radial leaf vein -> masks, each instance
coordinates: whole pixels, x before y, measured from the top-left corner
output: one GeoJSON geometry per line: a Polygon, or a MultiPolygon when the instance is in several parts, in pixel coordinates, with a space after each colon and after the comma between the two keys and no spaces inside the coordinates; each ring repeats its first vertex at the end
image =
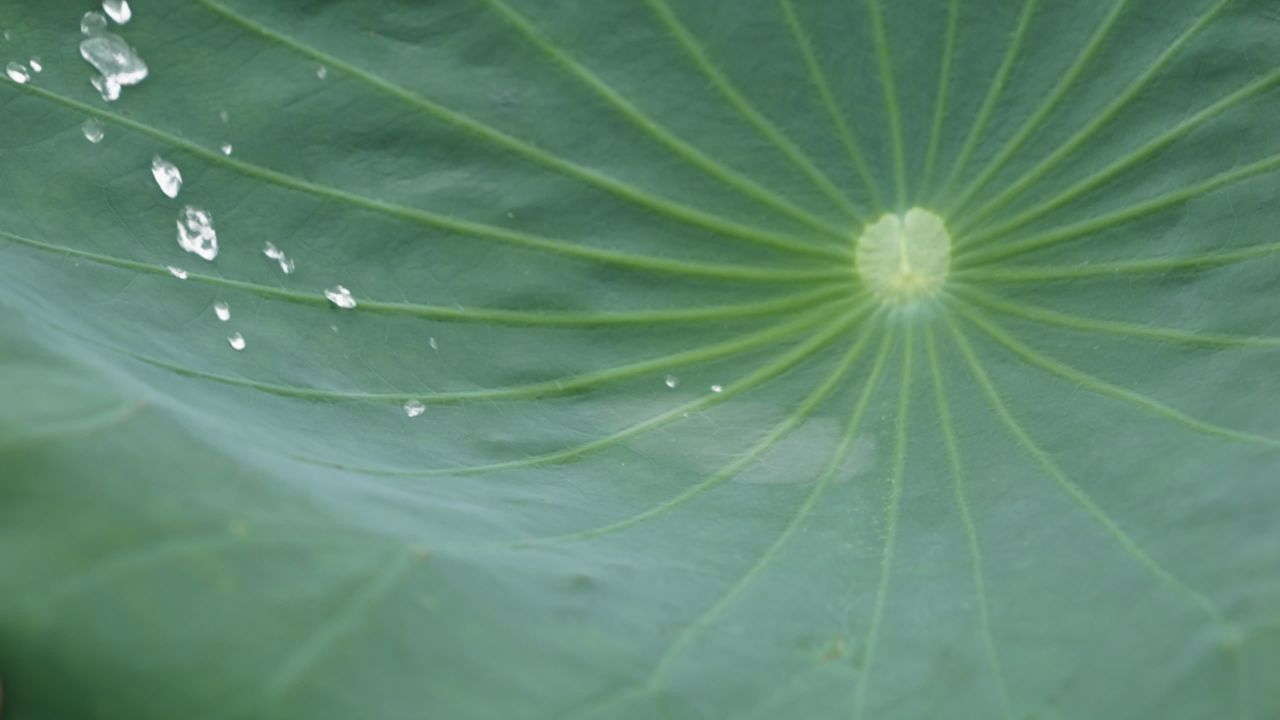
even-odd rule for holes
{"type": "Polygon", "coordinates": [[[905,144],[902,119],[894,77],[893,62],[881,4],[882,0],[866,0],[872,29],[882,91],[884,98],[886,120],[891,138],[896,204],[905,205],[907,194],[905,144]]]}
{"type": "Polygon", "coordinates": [[[960,8],[960,0],[948,0],[947,21],[939,70],[939,76],[932,121],[924,168],[921,177],[919,192],[922,196],[929,192],[937,164],[937,159],[941,144],[942,130],[948,110],[948,96],[950,88],[952,68],[955,58],[955,50],[960,8]]]}
{"type": "Polygon", "coordinates": [[[1011,352],[1034,366],[1070,381],[1090,391],[1105,395],[1163,417],[1195,431],[1223,439],[1280,450],[1280,440],[1235,430],[1195,418],[1171,407],[1136,392],[1097,378],[1031,349],[975,310],[959,307],[957,313],[985,332],[997,342],[1011,352]]]}
{"type": "Polygon", "coordinates": [[[892,346],[892,334],[885,332],[877,356],[862,392],[851,413],[842,438],[816,483],[776,538],[738,581],[697,619],[687,625],[671,644],[655,666],[646,684],[651,693],[658,690],[673,662],[688,645],[699,635],[759,576],[802,526],[818,502],[838,475],[844,462],[854,445],[859,428],[892,346]]]}
{"type": "Polygon", "coordinates": [[[773,448],[804,423],[818,407],[822,405],[840,385],[863,352],[871,337],[874,320],[869,320],[864,330],[830,375],[793,410],[789,415],[742,455],[702,481],[660,504],[624,519],[601,526],[562,535],[532,539],[517,543],[520,547],[536,545],[583,541],[627,529],[675,510],[689,501],[738,475],[753,462],[773,448]]]}
{"type": "Polygon", "coordinates": [[[1221,628],[1231,628],[1227,619],[1207,597],[1184,583],[1157,561],[1145,550],[1080,487],[1070,480],[1048,453],[1039,446],[1010,411],[962,332],[951,319],[946,320],[948,327],[973,376],[987,397],[993,409],[1021,447],[1025,450],[1040,464],[1053,480],[1105,530],[1114,538],[1124,551],[1166,587],[1201,611],[1221,628]]]}
{"type": "Polygon", "coordinates": [[[1180,36],[1170,44],[1136,80],[1090,122],[1034,167],[1012,182],[1002,191],[972,214],[960,219],[970,227],[1006,205],[1052,171],[1065,159],[1071,156],[1133,101],[1185,46],[1217,17],[1233,0],[1218,0],[1180,36]]]}
{"type": "MultiPolygon", "coordinates": [[[[209,162],[264,182],[421,225],[504,244],[633,270],[744,281],[801,281],[823,276],[834,277],[839,272],[830,270],[783,270],[761,267],[725,265],[624,253],[461,219],[371,198],[299,178],[226,155],[128,117],[69,98],[31,84],[17,86],[20,90],[141,133],[209,162]]],[[[796,253],[813,255],[846,263],[852,254],[833,249],[806,246],[787,239],[796,253]]]]}
{"type": "Polygon", "coordinates": [[[781,132],[770,119],[764,116],[711,60],[697,40],[683,23],[665,0],[645,0],[672,35],[675,40],[714,87],[742,117],[785,155],[797,169],[811,181],[819,191],[851,218],[861,221],[865,219],[862,213],[848,198],[808,157],[803,150],[781,132]]]}
{"type": "Polygon", "coordinates": [[[1039,0],[1023,0],[1022,9],[1001,63],[979,110],[978,114],[946,179],[940,192],[940,196],[947,197],[961,174],[967,167],[972,154],[986,130],[997,103],[1007,83],[1026,37],[1029,25],[1039,0]]]}
{"type": "Polygon", "coordinates": [[[990,617],[981,546],[971,507],[967,496],[964,472],[954,425],[952,420],[937,352],[933,329],[929,328],[924,336],[941,430],[946,448],[949,468],[952,474],[954,494],[964,528],[971,564],[971,570],[977,603],[980,629],[984,651],[987,656],[1002,711],[1002,716],[1008,720],[1013,717],[1008,688],[994,640],[990,617]]]}
{"type": "Polygon", "coordinates": [[[785,199],[781,196],[711,158],[693,145],[681,139],[644,112],[605,81],[552,42],[527,19],[502,0],[483,0],[532,44],[594,92],[636,127],[669,149],[677,156],[714,178],[769,207],[834,239],[844,240],[847,233],[842,229],[815,217],[812,213],[785,199]]]}
{"type": "Polygon", "coordinates": [[[1104,278],[1126,278],[1142,274],[1159,274],[1184,271],[1204,271],[1254,259],[1267,257],[1280,253],[1280,243],[1268,243],[1238,249],[1210,252],[1187,257],[1154,258],[1095,263],[1091,262],[1071,265],[1021,266],[984,266],[958,269],[954,276],[967,282],[1000,283],[1037,283],[1068,280],[1104,278]]]}
{"type": "Polygon", "coordinates": [[[1020,301],[1005,300],[993,295],[966,287],[959,287],[956,292],[975,304],[1000,313],[1081,332],[1106,334],[1135,339],[1217,347],[1280,347],[1280,338],[1191,331],[1141,324],[1113,321],[1059,312],[1020,301]]]}
{"type": "Polygon", "coordinates": [[[1004,146],[972,182],[968,183],[965,191],[953,205],[952,209],[968,207],[975,194],[982,190],[992,178],[1025,143],[1034,131],[1039,129],[1078,80],[1085,68],[1096,55],[1100,46],[1113,29],[1131,0],[1117,0],[1110,11],[1070,67],[1055,86],[1041,106],[1004,146]]]}
{"type": "Polygon", "coordinates": [[[905,335],[896,418],[896,432],[893,468],[890,480],[889,497],[885,513],[887,522],[881,556],[879,579],[876,591],[873,609],[868,628],[861,670],[856,681],[852,712],[854,720],[861,718],[865,705],[875,661],[880,631],[887,602],[896,549],[897,533],[905,474],[907,446],[909,437],[908,428],[913,366],[913,329],[900,330],[905,335]]]}
{"type": "Polygon", "coordinates": [[[201,4],[230,21],[262,37],[282,45],[344,73],[441,121],[512,153],[612,194],[636,205],[691,225],[724,235],[798,253],[809,253],[817,250],[796,241],[792,238],[762,231],[646,192],[595,169],[581,165],[515,137],[462,113],[419,95],[332,55],[311,47],[272,29],[213,0],[198,0],[201,4]]]}
{"type": "Polygon", "coordinates": [[[812,83],[817,91],[855,170],[863,182],[873,206],[884,205],[879,185],[871,171],[861,147],[835,97],[803,22],[795,10],[792,0],[779,0],[787,24],[802,55],[812,83]]]}

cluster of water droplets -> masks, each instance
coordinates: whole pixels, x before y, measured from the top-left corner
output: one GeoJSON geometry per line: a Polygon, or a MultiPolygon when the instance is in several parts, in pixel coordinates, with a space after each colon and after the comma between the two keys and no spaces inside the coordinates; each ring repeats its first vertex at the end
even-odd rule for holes
{"type": "Polygon", "coordinates": [[[118,25],[126,24],[132,17],[132,12],[126,0],[103,0],[103,10],[107,15],[93,11],[88,12],[81,18],[80,31],[86,36],[79,46],[80,56],[96,69],[100,75],[92,77],[91,82],[105,101],[112,102],[119,99],[123,87],[139,84],[150,74],[148,66],[133,48],[120,36],[110,31],[107,16],[118,25]]]}

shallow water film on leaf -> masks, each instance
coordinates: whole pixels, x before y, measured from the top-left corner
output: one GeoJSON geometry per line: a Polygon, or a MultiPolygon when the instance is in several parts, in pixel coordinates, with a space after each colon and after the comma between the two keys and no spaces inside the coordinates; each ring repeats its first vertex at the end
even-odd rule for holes
{"type": "Polygon", "coordinates": [[[1256,720],[1280,717],[1280,406],[1270,395],[1280,350],[1280,17],[1271,0],[745,0],[434,0],[150,0],[145,3],[0,2],[0,715],[6,720],[228,718],[646,719],[882,718],[1256,720]]]}

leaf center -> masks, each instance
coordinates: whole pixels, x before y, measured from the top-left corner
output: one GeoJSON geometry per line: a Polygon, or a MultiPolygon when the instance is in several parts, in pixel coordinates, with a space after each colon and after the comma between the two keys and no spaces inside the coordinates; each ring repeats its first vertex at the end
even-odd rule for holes
{"type": "Polygon", "coordinates": [[[855,257],[858,274],[869,290],[884,302],[897,304],[914,302],[934,297],[944,285],[949,272],[952,240],[942,218],[933,212],[917,207],[902,215],[886,214],[864,229],[857,241],[855,257]]]}

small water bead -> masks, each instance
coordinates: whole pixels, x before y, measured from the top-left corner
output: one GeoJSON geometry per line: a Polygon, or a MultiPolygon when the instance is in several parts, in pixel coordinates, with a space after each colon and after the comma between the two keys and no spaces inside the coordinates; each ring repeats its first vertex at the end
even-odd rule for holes
{"type": "Polygon", "coordinates": [[[231,314],[229,306],[226,302],[219,301],[214,303],[213,307],[215,315],[219,321],[226,322],[230,320],[231,314]]]}
{"type": "Polygon", "coordinates": [[[18,84],[24,84],[30,80],[30,74],[27,68],[23,64],[16,62],[9,62],[6,67],[6,74],[12,81],[18,84]]]}
{"type": "Polygon", "coordinates": [[[180,170],[173,164],[156,155],[153,159],[151,168],[154,179],[161,190],[168,198],[176,198],[181,190],[183,180],[180,170]]]}
{"type": "Polygon", "coordinates": [[[175,266],[167,266],[168,272],[174,277],[180,280],[184,280],[188,279],[189,275],[187,271],[175,266]]]}
{"type": "Polygon", "coordinates": [[[664,384],[670,389],[674,389],[679,385],[679,380],[676,376],[672,375],[667,375],[664,380],[664,384]]]}
{"type": "Polygon", "coordinates": [[[425,411],[425,404],[415,400],[406,401],[403,407],[406,416],[410,418],[415,418],[421,416],[425,411]]]}
{"type": "Polygon", "coordinates": [[[229,122],[229,113],[225,110],[220,110],[218,114],[221,122],[225,124],[229,122]]]}
{"type": "Polygon", "coordinates": [[[80,55],[101,73],[101,77],[94,79],[93,84],[108,102],[119,97],[121,87],[133,85],[141,82],[148,76],[149,70],[146,64],[130,46],[120,36],[107,32],[102,32],[91,35],[80,43],[80,55]]]}
{"type": "Polygon", "coordinates": [[[231,155],[233,151],[233,147],[229,142],[220,146],[220,148],[222,153],[227,156],[231,155]]]}
{"type": "Polygon", "coordinates": [[[43,65],[38,57],[32,57],[29,61],[29,65],[33,73],[40,73],[43,69],[43,65]]]}
{"type": "Polygon", "coordinates": [[[714,384],[710,386],[710,392],[720,394],[723,390],[723,386],[718,384],[714,384]]]}
{"type": "Polygon", "coordinates": [[[332,288],[324,290],[325,297],[338,308],[345,309],[352,309],[357,306],[357,302],[348,289],[340,284],[332,288]]]}
{"type": "Polygon", "coordinates": [[[294,261],[286,256],[286,254],[269,241],[265,243],[263,252],[265,256],[277,262],[282,272],[286,274],[292,274],[295,269],[295,265],[294,261]]]}
{"type": "Polygon", "coordinates": [[[105,133],[103,124],[95,118],[90,118],[83,123],[81,127],[84,137],[90,142],[96,144],[100,142],[103,138],[105,133]]]}
{"type": "Polygon", "coordinates": [[[327,78],[328,71],[327,67],[322,65],[318,67],[316,71],[316,75],[319,79],[323,80],[327,78]]]}
{"type": "Polygon", "coordinates": [[[101,13],[94,11],[90,11],[83,14],[80,24],[80,29],[83,34],[91,36],[106,32],[108,25],[106,17],[101,13]]]}
{"type": "Polygon", "coordinates": [[[127,0],[103,0],[102,5],[104,11],[115,23],[123,25],[129,22],[132,16],[132,12],[127,0]]]}
{"type": "Polygon", "coordinates": [[[228,343],[231,347],[233,349],[237,351],[241,351],[245,349],[246,345],[245,337],[239,332],[235,332],[227,338],[228,343]]]}
{"type": "Polygon", "coordinates": [[[218,243],[216,231],[213,227],[210,213],[202,209],[191,206],[185,206],[180,212],[177,222],[178,234],[178,243],[186,251],[197,255],[208,262],[215,259],[218,253],[218,243]]]}
{"type": "Polygon", "coordinates": [[[433,336],[428,338],[429,347],[433,350],[438,350],[438,343],[435,337],[433,336]]]}

